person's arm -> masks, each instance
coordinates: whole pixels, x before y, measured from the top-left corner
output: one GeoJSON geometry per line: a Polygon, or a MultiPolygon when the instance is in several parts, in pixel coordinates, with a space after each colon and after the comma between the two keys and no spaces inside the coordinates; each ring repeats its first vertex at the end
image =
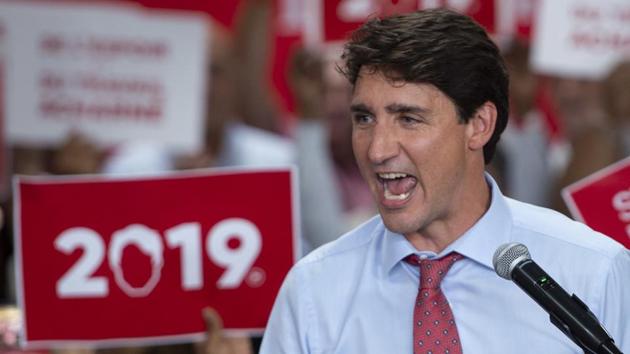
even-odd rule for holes
{"type": "Polygon", "coordinates": [[[298,152],[298,163],[301,198],[302,221],[304,237],[311,248],[316,248],[339,237],[343,229],[343,213],[339,189],[334,172],[334,167],[326,149],[327,145],[326,132],[320,121],[300,121],[296,130],[295,139],[298,152]]]}
{"type": "Polygon", "coordinates": [[[602,307],[599,313],[600,317],[599,319],[615,341],[616,346],[624,353],[630,353],[630,250],[624,250],[617,255],[613,260],[605,282],[602,291],[600,303],[602,307]]]}
{"type": "Polygon", "coordinates": [[[325,123],[323,107],[324,101],[323,65],[321,55],[311,51],[301,49],[295,53],[292,59],[290,74],[290,85],[296,99],[298,119],[294,135],[297,152],[297,163],[299,170],[299,177],[301,198],[302,228],[304,238],[307,243],[306,252],[311,248],[316,248],[337,238],[344,228],[342,200],[335,173],[335,169],[329,149],[329,132],[325,123]]]}
{"type": "Polygon", "coordinates": [[[273,2],[269,0],[255,0],[245,2],[236,27],[235,48],[235,56],[234,60],[236,65],[234,72],[236,79],[239,104],[237,106],[238,114],[245,124],[276,133],[280,131],[278,119],[279,111],[271,94],[272,90],[268,77],[270,65],[271,50],[273,46],[271,29],[273,16],[272,10],[273,2]]]}

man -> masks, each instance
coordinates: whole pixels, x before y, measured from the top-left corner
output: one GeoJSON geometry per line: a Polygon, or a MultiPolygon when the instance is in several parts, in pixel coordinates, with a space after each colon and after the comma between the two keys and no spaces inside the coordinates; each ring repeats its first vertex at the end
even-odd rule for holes
{"type": "Polygon", "coordinates": [[[550,323],[548,314],[514,284],[495,275],[491,260],[496,249],[509,241],[526,244],[534,260],[570,293],[577,293],[604,324],[622,351],[630,352],[630,254],[618,243],[553,211],[518,202],[504,197],[491,177],[483,172],[491,158],[508,116],[508,81],[506,71],[497,49],[483,30],[467,17],[442,9],[369,21],[355,33],[345,50],[343,71],[353,86],[352,109],[354,155],[377,203],[380,215],[331,243],[319,248],[296,264],[287,277],[274,306],[263,341],[262,354],[335,353],[582,353],[581,349],[550,323]]]}
{"type": "Polygon", "coordinates": [[[549,161],[551,146],[548,128],[545,123],[544,113],[539,109],[536,97],[540,86],[538,76],[532,71],[529,63],[530,51],[529,45],[520,39],[514,39],[506,47],[503,53],[510,79],[510,115],[509,122],[501,137],[501,143],[491,165],[495,165],[495,171],[499,172],[499,177],[503,177],[503,185],[497,180],[502,187],[505,194],[520,201],[542,206],[550,206],[550,190],[552,186],[553,175],[549,161]],[[500,160],[501,153],[504,158],[504,166],[496,165],[500,160]]]}

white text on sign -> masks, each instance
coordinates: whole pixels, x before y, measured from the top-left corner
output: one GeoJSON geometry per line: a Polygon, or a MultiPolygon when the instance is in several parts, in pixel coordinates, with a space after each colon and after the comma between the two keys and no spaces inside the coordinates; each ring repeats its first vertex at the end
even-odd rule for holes
{"type": "MultiPolygon", "coordinates": [[[[143,297],[148,295],[159,282],[164,261],[163,256],[164,243],[159,232],[141,224],[132,224],[113,233],[108,247],[96,231],[83,227],[74,227],[61,232],[55,240],[55,249],[67,255],[78,249],[83,249],[83,254],[56,283],[56,293],[59,298],[94,297],[106,297],[109,293],[109,282],[107,277],[92,275],[100,267],[107,252],[110,267],[117,285],[130,297],[143,297]],[[122,267],[122,255],[125,248],[131,245],[135,246],[151,258],[152,273],[147,282],[141,287],[133,286],[125,280],[122,267]]],[[[220,289],[231,289],[239,287],[250,272],[252,266],[260,254],[262,243],[260,231],[252,222],[241,218],[229,218],[219,222],[211,228],[205,240],[205,252],[210,261],[225,269],[215,286],[220,289]],[[235,238],[239,245],[235,248],[230,247],[228,243],[235,238]]],[[[179,224],[165,231],[165,242],[167,247],[180,250],[181,287],[184,291],[197,290],[203,288],[202,247],[201,224],[193,222],[179,224]]],[[[260,271],[251,275],[260,280],[262,276],[260,271]]]]}

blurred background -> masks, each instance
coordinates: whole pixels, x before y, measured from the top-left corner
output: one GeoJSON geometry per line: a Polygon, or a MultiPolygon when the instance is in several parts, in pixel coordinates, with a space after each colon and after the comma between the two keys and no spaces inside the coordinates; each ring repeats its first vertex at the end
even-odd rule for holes
{"type": "MultiPolygon", "coordinates": [[[[560,193],[562,188],[630,154],[630,3],[626,0],[249,0],[192,1],[150,0],[129,1],[1,0],[0,5],[0,198],[3,213],[0,240],[0,303],[15,305],[11,178],[15,175],[39,175],[161,173],[169,171],[225,166],[249,166],[268,167],[295,164],[299,169],[304,253],[331,240],[377,213],[355,164],[350,141],[351,123],[347,109],[352,89],[336,69],[344,39],[367,18],[445,5],[473,17],[489,31],[503,52],[511,75],[511,118],[489,170],[507,196],[569,213],[560,193]]],[[[2,341],[13,343],[10,335],[2,341]]]]}

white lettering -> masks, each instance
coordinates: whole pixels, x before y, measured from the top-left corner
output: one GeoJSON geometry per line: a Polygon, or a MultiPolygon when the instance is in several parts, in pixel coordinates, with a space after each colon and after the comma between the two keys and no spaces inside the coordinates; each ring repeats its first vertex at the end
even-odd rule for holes
{"type": "Polygon", "coordinates": [[[180,254],[180,261],[182,284],[183,290],[197,290],[202,288],[202,280],[203,274],[201,260],[201,244],[200,239],[201,231],[201,227],[199,223],[184,223],[171,228],[166,231],[166,241],[169,247],[174,248],[178,247],[182,250],[180,254]]]}
{"type": "Polygon", "coordinates": [[[56,285],[56,289],[57,295],[61,298],[84,297],[105,297],[109,294],[108,280],[103,276],[96,277],[92,275],[101,264],[103,262],[105,246],[101,236],[91,229],[80,227],[76,227],[64,231],[55,240],[55,248],[65,254],[69,254],[78,248],[82,249],[83,253],[79,259],[59,280],[56,285]]]}
{"type": "Polygon", "coordinates": [[[210,231],[206,243],[206,251],[211,260],[218,265],[226,268],[226,270],[219,280],[217,286],[220,288],[237,288],[242,282],[244,278],[261,251],[261,236],[259,230],[254,224],[247,220],[238,218],[230,218],[222,221],[216,224],[210,231]],[[231,240],[238,242],[238,247],[231,248],[229,244],[231,240]]]}
{"type": "MultiPolygon", "coordinates": [[[[65,254],[69,254],[78,249],[83,249],[83,254],[59,279],[56,284],[57,296],[61,298],[76,297],[106,297],[109,293],[108,277],[92,275],[102,265],[107,251],[109,267],[114,275],[114,279],[119,288],[130,297],[144,297],[149,295],[159,283],[164,262],[163,249],[164,245],[159,232],[141,224],[132,224],[114,232],[108,248],[103,240],[102,236],[92,229],[81,227],[70,228],[60,233],[55,240],[55,248],[65,254]],[[143,286],[134,286],[126,280],[123,267],[123,253],[128,246],[135,246],[144,254],[151,258],[151,275],[143,286]]],[[[218,222],[208,233],[205,244],[206,254],[211,262],[226,269],[216,283],[218,289],[237,289],[248,275],[262,248],[262,239],[259,229],[250,221],[240,218],[231,218],[218,222]]],[[[165,230],[165,242],[170,249],[180,248],[180,262],[181,288],[186,291],[203,289],[202,242],[201,227],[200,223],[191,222],[180,224],[165,230]]],[[[258,269],[249,281],[260,287],[265,279],[263,269],[258,269]]]]}

